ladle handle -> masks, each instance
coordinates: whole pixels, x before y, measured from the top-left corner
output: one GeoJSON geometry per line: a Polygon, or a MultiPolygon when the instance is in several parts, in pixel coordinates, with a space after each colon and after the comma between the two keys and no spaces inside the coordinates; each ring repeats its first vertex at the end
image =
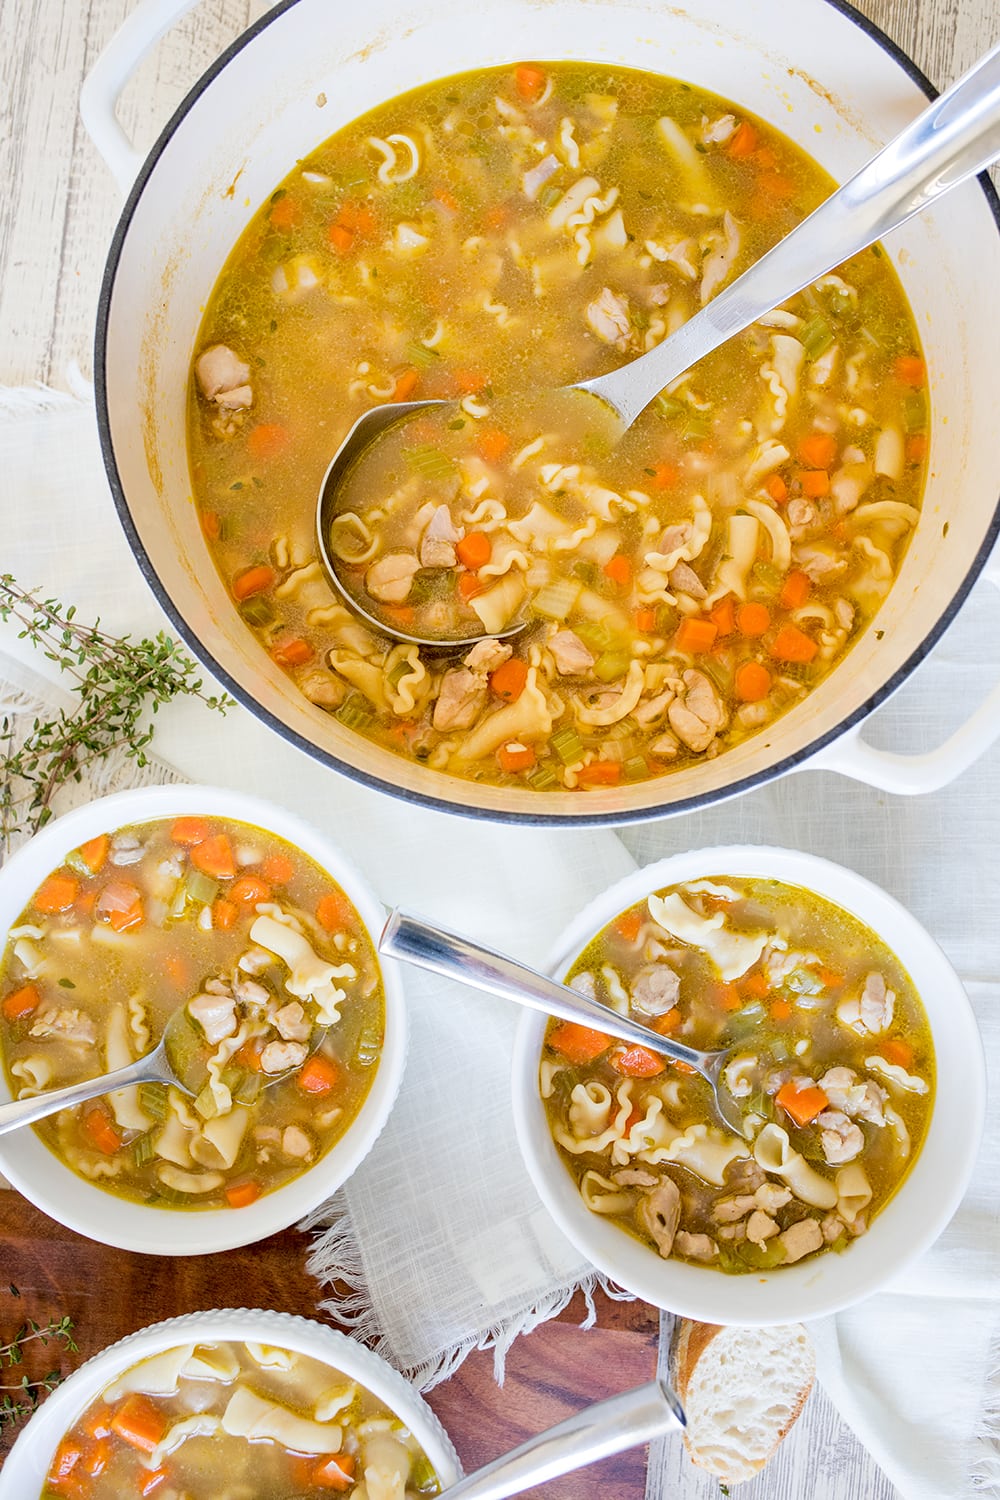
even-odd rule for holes
{"type": "Polygon", "coordinates": [[[125,1067],[106,1074],[55,1090],[49,1090],[32,1097],[0,1104],[0,1135],[41,1120],[61,1110],[116,1091],[145,1082],[166,1081],[170,1074],[159,1066],[160,1048],[153,1052],[125,1067]]]}
{"type": "Polygon", "coordinates": [[[583,387],[607,399],[629,425],[666,385],[718,346],[816,280],[912,217],[945,193],[988,166],[1000,153],[1000,44],[982,58],[816,210],[676,332],[651,352],[610,374],[583,383],[583,387]]]}
{"type": "Polygon", "coordinates": [[[649,1440],[671,1430],[682,1430],[686,1422],[680,1404],[667,1386],[655,1381],[590,1406],[447,1489],[441,1500],[501,1500],[649,1440]]]}
{"type": "Polygon", "coordinates": [[[706,1055],[668,1038],[510,958],[397,908],[389,916],[379,942],[379,952],[543,1013],[597,1029],[622,1040],[656,1050],[660,1054],[705,1072],[706,1055]]]}

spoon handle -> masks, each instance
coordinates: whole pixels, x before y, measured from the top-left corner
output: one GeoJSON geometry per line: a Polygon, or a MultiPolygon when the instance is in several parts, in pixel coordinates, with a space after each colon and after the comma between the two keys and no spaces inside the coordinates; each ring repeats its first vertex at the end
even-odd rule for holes
{"type": "Polygon", "coordinates": [[[55,1090],[46,1091],[33,1097],[0,1104],[0,1135],[43,1119],[60,1110],[118,1090],[145,1082],[169,1081],[169,1075],[159,1056],[160,1048],[125,1067],[103,1075],[55,1090]]]}
{"type": "Polygon", "coordinates": [[[379,952],[541,1012],[596,1029],[622,1040],[656,1050],[660,1054],[685,1063],[705,1073],[707,1055],[668,1038],[510,958],[397,908],[389,916],[379,942],[379,952]]]}
{"type": "Polygon", "coordinates": [[[679,1402],[666,1385],[654,1380],[645,1385],[590,1406],[534,1438],[446,1490],[441,1500],[501,1500],[644,1442],[670,1430],[682,1430],[686,1422],[679,1402]]]}
{"type": "Polygon", "coordinates": [[[987,167],[1000,152],[1000,44],[982,58],[815,211],[675,333],[649,353],[618,370],[581,385],[613,405],[628,426],[665,386],[718,346],[816,280],[903,223],[969,177],[987,167]]]}

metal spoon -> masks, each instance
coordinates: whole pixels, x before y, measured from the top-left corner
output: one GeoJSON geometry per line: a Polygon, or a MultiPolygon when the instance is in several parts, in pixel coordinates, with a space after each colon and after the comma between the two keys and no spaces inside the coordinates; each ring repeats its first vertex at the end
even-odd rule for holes
{"type": "MultiPolygon", "coordinates": [[[[1000,153],[1000,44],[938,98],[833,195],[669,338],[646,354],[615,371],[569,388],[590,392],[621,419],[623,432],[664,388],[709,353],[827,272],[878,240],[991,163],[1000,153]]],[[[454,404],[442,400],[385,404],[365,412],[352,427],[331,462],[322,483],[317,512],[319,556],[336,590],[382,633],[409,642],[432,646],[469,644],[485,635],[484,631],[459,643],[407,634],[366,613],[341,582],[327,547],[328,526],[337,512],[338,490],[350,465],[389,426],[416,411],[454,404]]],[[[525,627],[521,624],[504,633],[510,635],[525,627]]]]}
{"type": "Polygon", "coordinates": [[[726,1126],[742,1137],[746,1135],[742,1113],[721,1079],[722,1071],[735,1052],[742,1050],[739,1044],[721,1051],[701,1051],[674,1041],[512,959],[397,908],[390,914],[378,943],[380,952],[527,1007],[580,1024],[643,1047],[695,1069],[712,1087],[717,1113],[726,1126]]]}
{"type": "Polygon", "coordinates": [[[655,1381],[592,1405],[528,1441],[445,1490],[441,1500],[501,1500],[632,1447],[647,1442],[669,1430],[683,1430],[687,1423],[678,1399],[666,1384],[655,1381]]]}

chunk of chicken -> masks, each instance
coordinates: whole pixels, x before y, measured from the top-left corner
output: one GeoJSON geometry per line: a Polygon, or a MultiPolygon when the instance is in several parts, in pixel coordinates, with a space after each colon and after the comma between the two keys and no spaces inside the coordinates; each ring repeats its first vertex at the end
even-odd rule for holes
{"type": "Polygon", "coordinates": [[[746,1224],[746,1237],[752,1243],[760,1247],[768,1240],[779,1232],[779,1227],[775,1220],[762,1210],[758,1208],[751,1213],[746,1224]]]}
{"type": "Polygon", "coordinates": [[[632,326],[626,297],[613,292],[605,286],[593,302],[586,307],[585,316],[588,326],[598,338],[624,352],[628,350],[632,336],[632,326]]]}
{"type": "Polygon", "coordinates": [[[301,1042],[270,1042],[262,1050],[260,1057],[261,1070],[267,1074],[272,1075],[300,1066],[307,1056],[307,1047],[301,1042]]]}
{"type": "Polygon", "coordinates": [[[872,1080],[859,1081],[854,1071],[842,1066],[829,1069],[818,1082],[826,1095],[830,1105],[854,1119],[860,1119],[880,1127],[885,1125],[885,1107],[888,1097],[886,1090],[872,1080]]]}
{"type": "Polygon", "coordinates": [[[457,562],[455,544],[464,537],[464,528],[456,528],[448,506],[443,504],[437,507],[423,534],[420,545],[420,565],[425,568],[453,568],[457,562]]]}
{"type": "Polygon", "coordinates": [[[785,1251],[785,1264],[794,1263],[822,1247],[824,1240],[820,1225],[814,1218],[806,1218],[794,1224],[780,1234],[779,1241],[785,1251]]]}
{"type": "Polygon", "coordinates": [[[712,1217],[718,1224],[731,1224],[746,1217],[756,1207],[756,1201],[754,1195],[740,1195],[735,1197],[718,1200],[712,1208],[712,1217]]]}
{"type": "Polygon", "coordinates": [[[676,1184],[670,1177],[665,1177],[656,1188],[641,1197],[636,1207],[636,1219],[639,1226],[655,1240],[659,1254],[664,1258],[670,1257],[680,1216],[680,1193],[676,1184]]]}
{"type": "Polygon", "coordinates": [[[665,732],[650,744],[650,750],[653,755],[663,760],[671,760],[679,754],[679,742],[673,734],[665,732]]]}
{"type": "Polygon", "coordinates": [[[442,680],[433,714],[433,728],[440,731],[471,728],[478,718],[486,702],[488,683],[486,675],[463,667],[446,672],[442,680]]]}
{"type": "Polygon", "coordinates": [[[40,1013],[32,1025],[29,1034],[33,1037],[45,1038],[54,1037],[64,1041],[90,1045],[96,1041],[96,1026],[94,1020],[77,1009],[50,1009],[40,1013]]]}
{"type": "Polygon", "coordinates": [[[754,1195],[757,1206],[766,1213],[773,1214],[779,1209],[791,1201],[792,1194],[789,1188],[768,1181],[758,1187],[754,1195]]]}
{"type": "Polygon", "coordinates": [[[569,676],[586,674],[594,664],[595,657],[574,632],[567,629],[556,631],[549,641],[548,645],[560,673],[569,676]]]}
{"type": "Polygon", "coordinates": [[[631,1008],[641,1015],[656,1017],[666,1014],[676,1003],[679,995],[680,979],[674,970],[664,962],[645,967],[637,972],[631,986],[631,1008]]]}
{"type": "Polygon", "coordinates": [[[237,979],[233,986],[233,995],[238,1002],[244,1005],[249,1005],[255,1008],[265,1006],[271,998],[270,992],[267,988],[253,980],[247,980],[237,979]]]}
{"type": "Polygon", "coordinates": [[[697,600],[701,600],[707,598],[707,590],[698,575],[688,563],[682,560],[677,563],[669,575],[670,586],[676,593],[683,593],[697,600]]]}
{"type": "Polygon", "coordinates": [[[836,1212],[831,1212],[825,1216],[821,1224],[821,1229],[824,1241],[828,1245],[833,1243],[846,1229],[844,1222],[836,1212]]]}
{"type": "Polygon", "coordinates": [[[235,1012],[235,1001],[231,994],[222,995],[210,993],[201,993],[189,1001],[187,1008],[189,1015],[197,1022],[204,1032],[207,1040],[212,1046],[236,1033],[238,1023],[235,1012]]]}
{"type": "Polygon", "coordinates": [[[701,752],[707,749],[717,734],[728,722],[727,712],[721,698],[710,679],[703,672],[688,668],[683,674],[684,691],[671,703],[668,712],[669,723],[679,739],[693,751],[701,752]]]}
{"type": "Polygon", "coordinates": [[[831,1165],[840,1165],[854,1160],[864,1148],[864,1136],[859,1126],[851,1121],[846,1114],[839,1110],[826,1110],[817,1117],[817,1123],[821,1128],[821,1142],[826,1162],[831,1165]]]}
{"type": "Polygon", "coordinates": [[[674,1249],[680,1254],[691,1259],[707,1263],[716,1259],[719,1253],[717,1245],[711,1237],[704,1233],[694,1234],[680,1230],[674,1236],[674,1249]]]}
{"type": "Polygon", "coordinates": [[[511,657],[513,649],[508,643],[490,638],[486,638],[477,642],[463,659],[463,664],[472,671],[488,674],[496,670],[511,657]]]}
{"type": "Polygon", "coordinates": [[[596,980],[593,973],[584,971],[574,976],[569,987],[577,993],[592,999],[596,999],[596,980]]]}
{"type": "Polygon", "coordinates": [[[312,1028],[312,1024],[300,1002],[294,1001],[287,1004],[277,1011],[273,1018],[275,1027],[283,1040],[291,1042],[308,1042],[312,1028]]]}
{"type": "Polygon", "coordinates": [[[734,267],[741,245],[741,233],[739,224],[727,210],[723,217],[723,230],[721,235],[716,235],[716,244],[704,261],[700,295],[702,305],[708,302],[727,279],[734,267]]]}
{"type": "MultiPolygon", "coordinates": [[[[673,689],[668,688],[649,699],[642,700],[633,711],[633,716],[642,727],[650,727],[662,720],[666,715],[670,705],[675,695],[673,689]]],[[[676,740],[673,747],[676,753],[676,740]]]]}
{"type": "Polygon", "coordinates": [[[657,541],[656,552],[665,556],[687,546],[693,534],[693,525],[689,522],[682,522],[666,526],[657,541]]]}
{"type": "Polygon", "coordinates": [[[233,410],[252,404],[252,389],[250,385],[250,367],[239,358],[232,349],[222,344],[209,347],[199,357],[195,366],[196,376],[206,398],[223,408],[233,410]]]}
{"type": "Polygon", "coordinates": [[[630,1167],[621,1169],[611,1174],[611,1180],[617,1185],[625,1187],[631,1186],[650,1187],[655,1187],[660,1180],[654,1173],[638,1168],[630,1167]]]}
{"type": "Polygon", "coordinates": [[[894,1013],[895,993],[887,987],[884,977],[876,971],[868,972],[860,996],[845,998],[837,1007],[837,1019],[862,1034],[878,1035],[885,1031],[891,1023],[894,1013]]]}
{"type": "Polygon", "coordinates": [[[285,1128],[281,1138],[281,1145],[283,1153],[287,1156],[294,1159],[306,1159],[313,1153],[313,1143],[308,1134],[298,1126],[290,1125],[285,1128]]]}
{"type": "Polygon", "coordinates": [[[299,680],[299,687],[308,701],[326,710],[331,711],[339,707],[343,702],[348,690],[344,682],[329,672],[316,670],[311,672],[304,678],[299,680]]]}
{"type": "Polygon", "coordinates": [[[365,585],[368,592],[375,599],[384,603],[399,604],[405,602],[410,592],[414,576],[421,566],[417,557],[412,553],[397,553],[388,554],[376,561],[366,572],[365,585]]]}

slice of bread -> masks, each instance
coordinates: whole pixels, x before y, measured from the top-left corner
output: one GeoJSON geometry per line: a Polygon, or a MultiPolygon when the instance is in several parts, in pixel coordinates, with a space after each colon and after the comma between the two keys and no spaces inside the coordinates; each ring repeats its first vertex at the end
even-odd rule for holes
{"type": "Polygon", "coordinates": [[[801,1324],[756,1328],[708,1325],[679,1318],[671,1353],[673,1384],[686,1413],[688,1423],[684,1439],[692,1462],[728,1483],[740,1483],[753,1477],[767,1462],[800,1415],[815,1379],[815,1354],[809,1335],[801,1324]]]}

